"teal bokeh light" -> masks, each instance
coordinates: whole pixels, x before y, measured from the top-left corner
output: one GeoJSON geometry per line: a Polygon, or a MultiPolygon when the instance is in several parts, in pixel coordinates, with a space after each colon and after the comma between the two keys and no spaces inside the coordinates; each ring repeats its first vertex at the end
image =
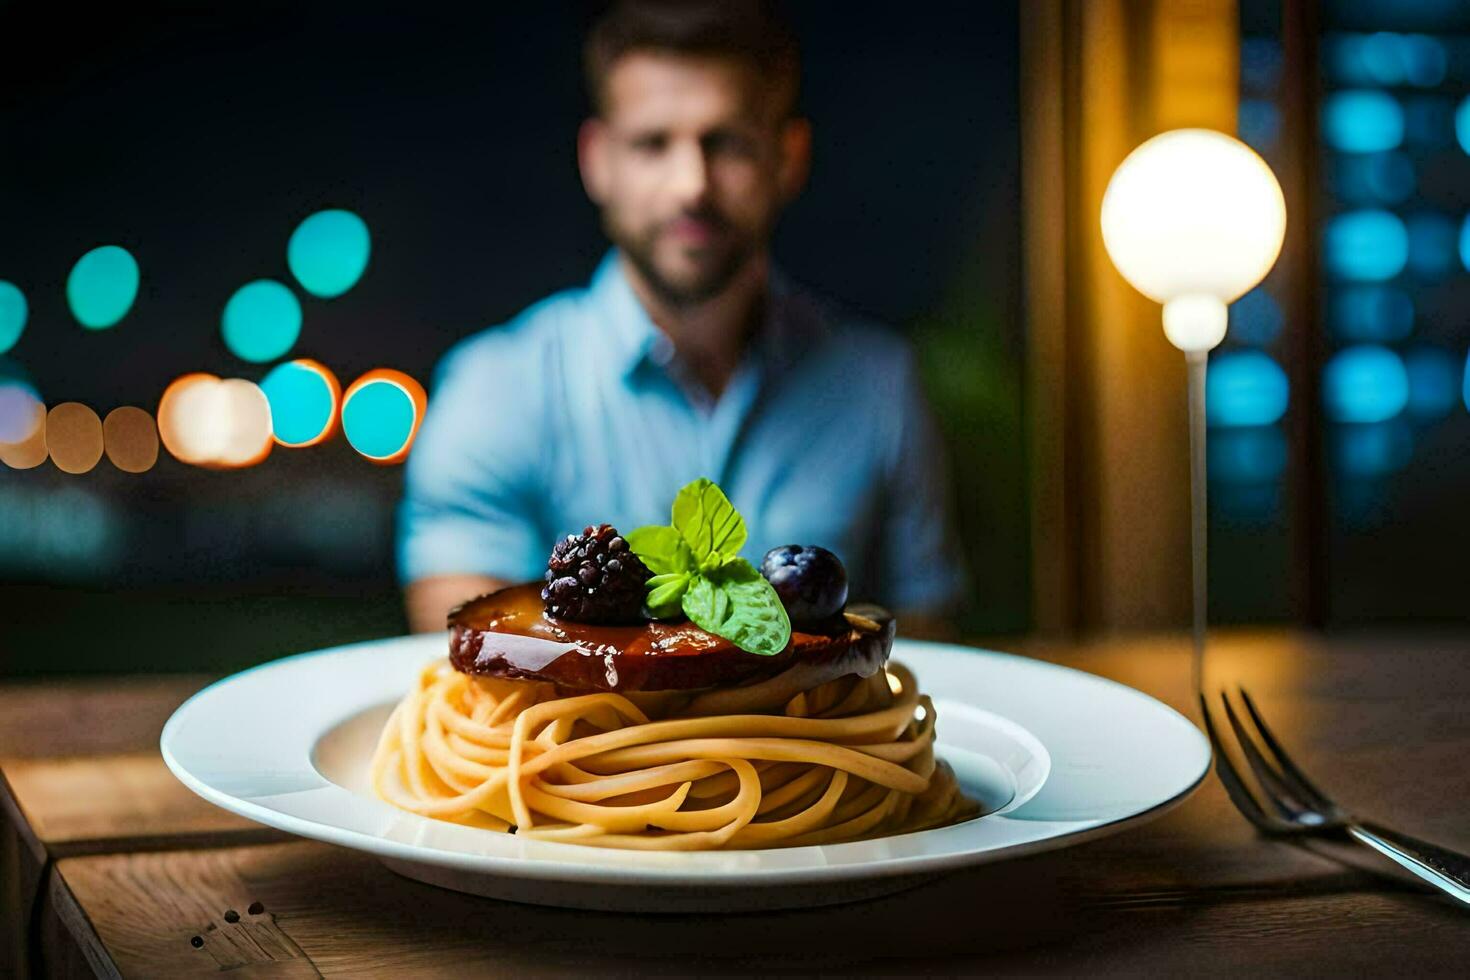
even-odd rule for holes
{"type": "Polygon", "coordinates": [[[1284,370],[1266,353],[1253,350],[1237,350],[1220,353],[1209,360],[1207,378],[1207,419],[1211,425],[1226,427],[1250,427],[1271,425],[1283,417],[1289,405],[1289,382],[1284,370]]]}
{"type": "Polygon", "coordinates": [[[1387,281],[1402,273],[1409,256],[1409,237],[1404,221],[1396,214],[1383,210],[1366,209],[1340,214],[1329,221],[1325,235],[1325,258],[1328,269],[1339,279],[1363,281],[1387,281]]]}
{"type": "Polygon", "coordinates": [[[137,296],[140,279],[138,263],[128,251],[118,246],[107,245],[91,250],[80,258],[70,272],[66,287],[67,300],[74,317],[87,329],[104,329],[115,325],[129,312],[137,296]]]}
{"type": "Polygon", "coordinates": [[[222,318],[222,330],[224,341],[232,353],[244,360],[258,363],[273,360],[286,354],[298,339],[302,322],[302,313],[299,301],[287,286],[272,280],[257,280],[243,286],[233,294],[226,304],[222,318]]]}
{"type": "Polygon", "coordinates": [[[1328,361],[1323,373],[1323,398],[1327,416],[1331,421],[1347,423],[1380,423],[1394,418],[1407,407],[1409,399],[1409,377],[1403,359],[1394,351],[1378,345],[1362,344],[1340,350],[1328,361]]]}
{"type": "Polygon", "coordinates": [[[0,355],[8,352],[18,341],[25,327],[28,316],[28,304],[22,291],[11,282],[0,280],[0,355]]]}
{"type": "Polygon", "coordinates": [[[1389,151],[1399,146],[1404,139],[1405,123],[1403,108],[1389,93],[1375,90],[1345,90],[1330,95],[1323,108],[1322,121],[1324,135],[1329,145],[1338,150],[1350,153],[1368,153],[1389,151]]]}
{"type": "Polygon", "coordinates": [[[342,423],[345,436],[354,449],[366,456],[378,459],[387,459],[402,451],[407,445],[414,431],[417,410],[411,395],[398,385],[386,380],[375,380],[354,391],[342,407],[342,423]]]}
{"type": "Polygon", "coordinates": [[[292,273],[307,292],[321,298],[331,298],[342,295],[356,284],[364,273],[370,256],[371,244],[368,227],[360,217],[349,211],[334,209],[315,213],[304,220],[297,228],[288,242],[287,260],[292,273]]]}
{"type": "Polygon", "coordinates": [[[273,433],[278,442],[288,446],[304,446],[320,440],[331,428],[337,400],[331,384],[320,370],[302,360],[279,364],[269,372],[261,383],[271,409],[273,433]]]}

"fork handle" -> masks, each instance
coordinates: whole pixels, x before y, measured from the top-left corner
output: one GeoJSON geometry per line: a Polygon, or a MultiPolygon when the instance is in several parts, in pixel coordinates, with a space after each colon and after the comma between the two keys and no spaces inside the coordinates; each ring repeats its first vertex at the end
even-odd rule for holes
{"type": "Polygon", "coordinates": [[[1364,822],[1354,822],[1345,828],[1353,838],[1384,855],[1409,871],[1463,903],[1470,905],[1470,857],[1451,850],[1375,824],[1364,822]]]}

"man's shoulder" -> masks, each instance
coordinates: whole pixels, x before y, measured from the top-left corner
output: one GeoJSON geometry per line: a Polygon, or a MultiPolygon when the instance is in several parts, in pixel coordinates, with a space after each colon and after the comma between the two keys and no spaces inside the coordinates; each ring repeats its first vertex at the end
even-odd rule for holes
{"type": "Polygon", "coordinates": [[[575,331],[586,318],[583,314],[586,288],[578,287],[560,291],[532,304],[508,320],[479,330],[459,340],[443,355],[435,372],[436,383],[462,371],[508,373],[517,374],[535,367],[545,360],[557,346],[566,342],[569,331],[575,331]]]}

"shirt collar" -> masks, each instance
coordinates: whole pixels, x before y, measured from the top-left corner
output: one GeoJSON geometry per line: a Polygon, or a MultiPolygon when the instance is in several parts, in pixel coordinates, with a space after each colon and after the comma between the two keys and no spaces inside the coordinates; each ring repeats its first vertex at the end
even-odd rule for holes
{"type": "MultiPolygon", "coordinates": [[[[672,342],[651,319],[634,292],[623,270],[619,251],[615,248],[609,250],[594,273],[589,288],[589,297],[599,316],[606,319],[606,327],[614,348],[614,361],[625,376],[630,376],[646,363],[666,368],[676,355],[672,342]]],[[[782,368],[794,361],[804,346],[802,342],[816,318],[783,272],[773,267],[769,273],[766,315],[753,344],[752,353],[766,366],[782,368]]]]}

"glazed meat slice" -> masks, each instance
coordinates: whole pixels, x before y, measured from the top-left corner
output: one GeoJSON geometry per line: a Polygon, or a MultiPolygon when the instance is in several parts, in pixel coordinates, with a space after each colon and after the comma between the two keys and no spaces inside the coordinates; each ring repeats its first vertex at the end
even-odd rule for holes
{"type": "Polygon", "coordinates": [[[841,617],[834,617],[829,629],[818,632],[793,632],[786,650],[774,656],[751,654],[689,622],[670,624],[655,622],[630,626],[589,625],[554,618],[544,614],[539,582],[506,588],[465,603],[450,613],[450,662],[459,671],[475,675],[547,681],[571,691],[647,691],[692,690],[755,683],[802,663],[817,681],[852,674],[870,676],[887,660],[895,630],[894,619],[878,607],[863,607],[862,612],[878,629],[856,629],[841,617]]]}

